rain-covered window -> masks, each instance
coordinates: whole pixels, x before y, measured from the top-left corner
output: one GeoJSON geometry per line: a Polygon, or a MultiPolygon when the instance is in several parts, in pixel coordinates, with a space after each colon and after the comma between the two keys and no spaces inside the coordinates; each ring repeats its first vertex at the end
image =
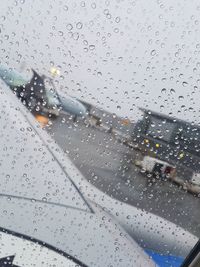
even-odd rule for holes
{"type": "Polygon", "coordinates": [[[169,142],[170,140],[175,127],[175,124],[172,122],[168,122],[165,120],[164,120],[153,118],[150,122],[147,132],[147,134],[155,138],[158,138],[162,140],[167,141],[169,142]]]}
{"type": "Polygon", "coordinates": [[[0,16],[0,219],[0,266],[30,267],[37,266],[49,266],[146,267],[180,267],[200,237],[200,112],[199,104],[200,94],[200,1],[168,0],[87,0],[11,0],[1,1],[0,16]]]}

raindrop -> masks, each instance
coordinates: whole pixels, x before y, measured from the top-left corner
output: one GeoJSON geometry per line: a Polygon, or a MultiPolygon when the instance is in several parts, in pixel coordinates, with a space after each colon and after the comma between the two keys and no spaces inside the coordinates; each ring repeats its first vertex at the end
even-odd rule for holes
{"type": "Polygon", "coordinates": [[[111,19],[111,14],[107,14],[106,17],[109,19],[111,19]]]}
{"type": "Polygon", "coordinates": [[[171,95],[172,94],[176,93],[175,92],[175,91],[172,87],[170,90],[171,95]]]}
{"type": "Polygon", "coordinates": [[[185,88],[188,84],[188,83],[184,81],[182,84],[185,88]]]}
{"type": "Polygon", "coordinates": [[[102,76],[102,73],[101,72],[97,72],[97,76],[100,76],[98,77],[102,76]]]}
{"type": "Polygon", "coordinates": [[[96,3],[93,2],[91,5],[91,6],[94,10],[96,7],[96,3]]]}
{"type": "Polygon", "coordinates": [[[156,50],[152,50],[151,53],[152,56],[155,56],[156,54],[156,50]]]}
{"type": "Polygon", "coordinates": [[[82,29],[83,25],[81,22],[78,22],[76,25],[77,30],[78,29],[82,29]]]}
{"type": "Polygon", "coordinates": [[[89,45],[89,49],[92,50],[96,49],[95,48],[95,45],[89,45]]]}
{"type": "Polygon", "coordinates": [[[66,28],[68,29],[66,30],[70,30],[69,31],[73,29],[73,28],[72,24],[67,24],[66,28]]]}
{"type": "Polygon", "coordinates": [[[62,8],[66,11],[68,11],[68,6],[66,5],[62,8]]]}
{"type": "Polygon", "coordinates": [[[79,35],[76,31],[74,34],[73,32],[73,38],[74,40],[78,40],[79,39],[79,35]]]}
{"type": "Polygon", "coordinates": [[[119,23],[120,21],[120,17],[116,17],[115,20],[116,23],[119,23]]]}

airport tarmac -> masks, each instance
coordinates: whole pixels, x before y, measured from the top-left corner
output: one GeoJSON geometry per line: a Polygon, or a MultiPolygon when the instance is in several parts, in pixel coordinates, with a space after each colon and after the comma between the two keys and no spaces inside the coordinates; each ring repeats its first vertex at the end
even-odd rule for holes
{"type": "Polygon", "coordinates": [[[154,213],[172,222],[181,226],[199,237],[200,237],[200,198],[193,195],[185,191],[177,185],[170,182],[158,180],[154,183],[149,183],[146,174],[143,174],[133,163],[139,152],[126,146],[118,141],[110,134],[102,130],[93,127],[87,126],[81,121],[75,123],[65,114],[54,120],[52,125],[46,128],[47,130],[65,152],[71,159],[89,181],[102,191],[117,199],[128,203],[154,213]]]}

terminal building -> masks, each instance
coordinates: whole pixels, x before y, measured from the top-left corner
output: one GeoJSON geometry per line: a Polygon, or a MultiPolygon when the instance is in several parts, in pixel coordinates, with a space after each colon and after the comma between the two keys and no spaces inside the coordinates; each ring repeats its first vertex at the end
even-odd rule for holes
{"type": "Polygon", "coordinates": [[[138,147],[143,153],[144,155],[148,155],[169,163],[176,167],[178,172],[179,170],[182,174],[184,170],[185,176],[184,174],[185,179],[190,179],[194,173],[200,173],[200,127],[191,123],[181,120],[165,115],[155,112],[144,109],[140,109],[143,111],[143,118],[137,122],[134,129],[132,138],[135,143],[137,143],[138,147]]]}
{"type": "Polygon", "coordinates": [[[132,133],[135,126],[135,123],[130,120],[130,119],[126,117],[122,117],[118,116],[115,114],[105,110],[97,107],[86,102],[81,100],[82,101],[79,100],[87,109],[90,119],[93,120],[94,124],[97,125],[105,127],[109,130],[112,131],[116,131],[122,135],[129,137],[130,137],[132,133]]]}

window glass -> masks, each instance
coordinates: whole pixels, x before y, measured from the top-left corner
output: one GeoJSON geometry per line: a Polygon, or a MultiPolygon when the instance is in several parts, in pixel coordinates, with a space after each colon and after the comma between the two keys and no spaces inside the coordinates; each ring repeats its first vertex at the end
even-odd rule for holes
{"type": "Polygon", "coordinates": [[[1,2],[0,13],[0,189],[0,264],[20,267],[25,266],[93,266],[117,267],[140,266],[179,267],[200,237],[200,118],[199,114],[200,84],[199,72],[200,68],[200,4],[198,0],[164,0],[71,0],[11,0],[1,2]]]}
{"type": "Polygon", "coordinates": [[[173,130],[174,132],[175,124],[172,122],[167,122],[164,120],[153,118],[150,123],[147,132],[147,134],[151,135],[152,137],[161,139],[161,140],[170,142],[170,140],[172,136],[173,130]]]}

